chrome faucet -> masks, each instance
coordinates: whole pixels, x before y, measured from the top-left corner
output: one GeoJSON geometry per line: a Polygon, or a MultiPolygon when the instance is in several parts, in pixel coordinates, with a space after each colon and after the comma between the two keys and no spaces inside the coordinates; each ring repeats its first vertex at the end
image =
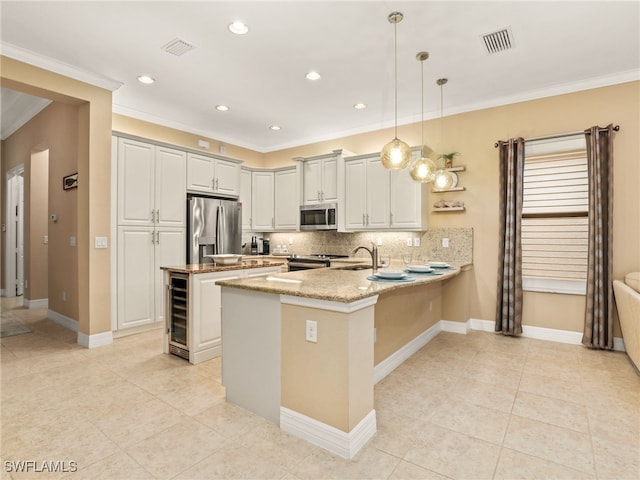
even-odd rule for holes
{"type": "Polygon", "coordinates": [[[351,255],[355,255],[360,249],[364,249],[371,255],[372,261],[372,273],[377,273],[378,267],[378,251],[377,247],[374,242],[371,242],[371,249],[363,246],[359,246],[354,249],[351,253],[351,255]]]}

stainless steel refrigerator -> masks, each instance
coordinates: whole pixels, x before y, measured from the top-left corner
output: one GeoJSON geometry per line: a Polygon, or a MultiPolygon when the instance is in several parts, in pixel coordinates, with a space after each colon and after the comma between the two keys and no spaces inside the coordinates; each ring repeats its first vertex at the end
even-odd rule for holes
{"type": "Polygon", "coordinates": [[[212,259],[205,256],[215,254],[241,254],[242,237],[242,205],[239,201],[192,195],[187,197],[187,263],[191,264],[202,263],[211,263],[212,259]]]}

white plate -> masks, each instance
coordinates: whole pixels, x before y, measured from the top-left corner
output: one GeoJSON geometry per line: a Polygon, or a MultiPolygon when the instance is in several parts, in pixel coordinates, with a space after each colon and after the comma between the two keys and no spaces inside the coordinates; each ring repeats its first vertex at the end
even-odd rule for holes
{"type": "Polygon", "coordinates": [[[407,275],[405,272],[396,270],[383,270],[385,271],[380,271],[375,274],[377,277],[381,278],[398,279],[406,277],[407,275]]]}
{"type": "Polygon", "coordinates": [[[448,263],[444,262],[429,262],[429,264],[428,265],[434,268],[446,268],[451,266],[448,263]]]}
{"type": "Polygon", "coordinates": [[[406,268],[411,272],[428,273],[434,270],[430,266],[426,265],[410,265],[406,268]]]}

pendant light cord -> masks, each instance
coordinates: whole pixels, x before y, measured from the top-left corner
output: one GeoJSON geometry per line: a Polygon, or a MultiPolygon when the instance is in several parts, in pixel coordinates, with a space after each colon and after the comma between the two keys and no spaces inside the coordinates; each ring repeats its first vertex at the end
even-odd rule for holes
{"type": "Polygon", "coordinates": [[[394,134],[394,138],[397,138],[397,128],[398,94],[398,88],[397,59],[397,21],[394,24],[394,66],[395,88],[395,111],[394,134]]]}
{"type": "Polygon", "coordinates": [[[424,62],[425,61],[421,60],[421,127],[422,125],[421,134],[421,142],[423,151],[422,153],[424,156],[424,62]]]}

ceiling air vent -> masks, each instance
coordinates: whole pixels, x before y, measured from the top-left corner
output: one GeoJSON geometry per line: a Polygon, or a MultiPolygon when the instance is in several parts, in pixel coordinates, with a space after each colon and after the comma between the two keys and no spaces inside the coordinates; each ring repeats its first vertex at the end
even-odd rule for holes
{"type": "Polygon", "coordinates": [[[489,54],[494,54],[514,48],[513,36],[510,27],[507,27],[498,31],[482,35],[481,37],[485,51],[489,54]]]}
{"type": "Polygon", "coordinates": [[[178,38],[176,38],[168,43],[162,47],[166,52],[177,56],[181,56],[194,48],[194,46],[178,38]]]}

